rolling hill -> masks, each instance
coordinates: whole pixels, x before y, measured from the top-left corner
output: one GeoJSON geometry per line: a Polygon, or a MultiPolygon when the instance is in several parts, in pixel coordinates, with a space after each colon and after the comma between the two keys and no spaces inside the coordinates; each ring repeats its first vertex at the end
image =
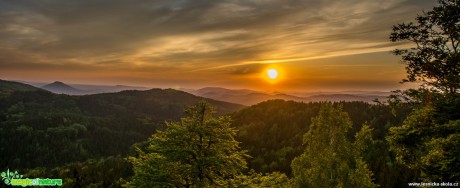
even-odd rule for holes
{"type": "MultiPolygon", "coordinates": [[[[0,156],[0,166],[14,166],[18,168],[53,167],[72,162],[103,157],[120,155],[124,156],[133,151],[132,145],[144,141],[157,130],[163,130],[165,121],[179,120],[184,114],[184,108],[204,99],[182,91],[170,89],[153,89],[145,91],[124,91],[116,93],[108,93],[91,95],[75,96],[56,94],[31,86],[15,82],[1,81],[0,92],[8,91],[9,95],[0,98],[0,153],[8,153],[0,156]]],[[[217,109],[218,114],[232,113],[245,107],[244,106],[210,99],[205,99],[217,109]]],[[[63,86],[59,82],[54,85],[63,86]]]]}
{"type": "Polygon", "coordinates": [[[111,93],[123,91],[128,90],[146,90],[149,88],[136,86],[118,85],[95,85],[81,84],[65,83],[60,81],[56,81],[52,83],[33,82],[29,81],[14,81],[18,82],[36,87],[44,89],[57,94],[78,95],[87,95],[105,93],[111,93]]]}
{"type": "Polygon", "coordinates": [[[0,96],[7,96],[11,94],[16,91],[36,91],[41,90],[41,89],[31,86],[30,85],[17,82],[9,81],[0,79],[0,96]]]}
{"type": "Polygon", "coordinates": [[[305,102],[314,102],[327,101],[336,102],[345,101],[349,102],[354,101],[361,101],[371,103],[373,103],[373,100],[377,99],[381,101],[385,101],[389,93],[385,92],[352,92],[320,93],[303,94],[300,96],[282,93],[269,93],[245,89],[235,90],[223,88],[215,87],[207,87],[202,89],[194,90],[183,90],[195,95],[207,98],[250,106],[264,101],[276,99],[280,99],[288,101],[305,102]]]}

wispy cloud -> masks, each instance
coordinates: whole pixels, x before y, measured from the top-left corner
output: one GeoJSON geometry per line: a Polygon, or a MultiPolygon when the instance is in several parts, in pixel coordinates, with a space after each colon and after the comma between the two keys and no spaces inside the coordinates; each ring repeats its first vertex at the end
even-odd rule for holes
{"type": "Polygon", "coordinates": [[[392,0],[382,1],[348,0],[337,1],[329,0],[289,0],[285,1],[267,0],[226,0],[220,1],[198,0],[158,0],[154,1],[140,0],[129,1],[121,0],[104,1],[100,0],[54,0],[50,1],[38,0],[2,0],[0,4],[0,69],[5,70],[71,69],[82,70],[88,69],[108,71],[126,69],[134,73],[149,71],[156,74],[169,73],[200,72],[209,71],[221,68],[230,69],[236,74],[252,72],[254,68],[266,63],[285,63],[356,54],[387,51],[394,47],[387,39],[392,25],[404,21],[412,20],[416,13],[433,6],[435,2],[431,0],[392,0]],[[230,68],[241,65],[241,68],[230,68]]]}

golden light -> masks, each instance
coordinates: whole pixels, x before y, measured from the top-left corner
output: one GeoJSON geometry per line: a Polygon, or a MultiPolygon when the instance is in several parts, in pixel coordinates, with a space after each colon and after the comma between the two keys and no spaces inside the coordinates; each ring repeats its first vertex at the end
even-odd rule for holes
{"type": "Polygon", "coordinates": [[[277,70],[272,68],[273,69],[268,69],[267,72],[267,76],[271,79],[276,79],[278,76],[278,72],[277,70]]]}
{"type": "Polygon", "coordinates": [[[283,71],[279,66],[275,65],[271,65],[267,67],[266,67],[260,75],[262,79],[266,81],[271,84],[273,84],[277,83],[281,80],[282,80],[284,76],[283,71]]]}

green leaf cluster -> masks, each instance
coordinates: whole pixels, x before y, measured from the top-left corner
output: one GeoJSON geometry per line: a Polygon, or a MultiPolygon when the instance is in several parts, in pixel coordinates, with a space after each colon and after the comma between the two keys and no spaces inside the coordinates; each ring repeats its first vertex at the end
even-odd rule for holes
{"type": "Polygon", "coordinates": [[[230,118],[227,116],[213,117],[214,109],[207,103],[202,101],[186,110],[186,117],[177,122],[168,122],[166,130],[157,132],[149,140],[150,144],[146,152],[140,151],[139,156],[129,158],[133,164],[135,175],[129,185],[133,187],[160,187],[164,186],[185,187],[197,187],[222,186],[226,184],[228,180],[241,174],[242,170],[246,168],[246,159],[248,156],[245,151],[240,149],[239,144],[234,138],[236,134],[236,129],[230,127],[230,118]]]}
{"type": "Polygon", "coordinates": [[[312,119],[312,123],[309,130],[304,136],[304,143],[306,146],[305,152],[292,161],[293,176],[293,187],[377,187],[372,180],[372,174],[360,153],[366,148],[365,143],[371,141],[371,130],[368,126],[364,126],[356,136],[357,138],[355,142],[348,141],[346,133],[353,126],[347,113],[342,111],[341,107],[333,107],[331,103],[324,103],[318,115],[312,119]]]}

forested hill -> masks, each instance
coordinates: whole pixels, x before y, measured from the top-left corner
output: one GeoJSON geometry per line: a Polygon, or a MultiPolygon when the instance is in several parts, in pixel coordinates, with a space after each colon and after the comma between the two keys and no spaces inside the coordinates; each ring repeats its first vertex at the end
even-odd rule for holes
{"type": "MultiPolygon", "coordinates": [[[[303,136],[308,130],[311,123],[311,118],[317,116],[322,103],[304,103],[280,100],[270,100],[241,110],[233,114],[233,125],[239,129],[239,133],[238,140],[241,141],[244,149],[248,150],[252,158],[248,160],[249,167],[260,172],[273,172],[278,171],[291,174],[291,161],[302,153],[306,147],[302,144],[303,136]]],[[[376,142],[371,146],[365,158],[375,176],[377,183],[385,187],[406,186],[402,183],[406,181],[412,173],[397,165],[394,159],[388,151],[388,146],[385,140],[389,128],[396,125],[400,125],[412,109],[408,106],[401,106],[396,109],[397,116],[392,115],[392,108],[386,105],[373,105],[363,102],[341,102],[333,105],[341,105],[344,111],[348,113],[353,124],[352,130],[348,132],[350,140],[353,140],[355,133],[359,131],[363,124],[367,124],[374,129],[373,135],[376,142]]]]}
{"type": "MultiPolygon", "coordinates": [[[[172,89],[153,89],[145,91],[125,91],[113,93],[79,96],[59,95],[24,84],[1,80],[0,85],[0,91],[3,95],[0,99],[0,155],[1,167],[21,168],[50,167],[62,165],[66,163],[109,156],[126,155],[130,152],[130,148],[133,144],[144,141],[158,129],[163,128],[165,120],[177,120],[183,116],[185,107],[196,103],[203,98],[172,89]]],[[[207,101],[215,106],[219,114],[231,113],[245,107],[240,105],[207,99],[207,101]]]]}
{"type": "MultiPolygon", "coordinates": [[[[169,89],[153,89],[145,91],[129,91],[79,96],[56,94],[26,85],[7,81],[8,87],[0,88],[3,93],[8,93],[0,97],[0,156],[0,166],[13,169],[28,171],[29,175],[38,177],[42,174],[54,173],[56,177],[67,177],[66,181],[72,184],[73,179],[84,182],[78,178],[83,177],[89,178],[95,176],[91,171],[99,171],[117,174],[112,176],[99,173],[98,178],[109,178],[105,183],[123,184],[115,181],[120,178],[129,179],[132,173],[131,166],[118,156],[134,156],[133,145],[142,146],[154,132],[165,128],[165,121],[176,120],[184,116],[184,107],[194,105],[202,98],[180,91],[169,89]],[[116,170],[110,171],[111,163],[115,163],[116,170]],[[83,169],[92,169],[87,172],[83,169]]],[[[233,125],[239,131],[237,139],[252,157],[248,159],[249,168],[262,172],[280,171],[291,175],[291,161],[302,153],[306,147],[302,144],[303,135],[308,131],[311,118],[317,116],[321,103],[307,103],[279,100],[266,101],[250,107],[208,99],[207,101],[217,108],[219,114],[232,113],[233,125]]],[[[373,172],[377,183],[385,187],[397,187],[412,179],[412,172],[402,167],[395,162],[385,139],[391,126],[400,125],[411,110],[409,106],[400,106],[394,109],[386,105],[373,105],[363,102],[344,102],[333,104],[343,106],[343,110],[349,114],[353,127],[348,133],[350,141],[365,122],[373,129],[374,141],[363,157],[373,172]]]]}
{"type": "Polygon", "coordinates": [[[0,98],[6,96],[7,96],[16,91],[32,91],[43,90],[30,85],[29,85],[17,82],[2,80],[0,78],[0,98]]]}

